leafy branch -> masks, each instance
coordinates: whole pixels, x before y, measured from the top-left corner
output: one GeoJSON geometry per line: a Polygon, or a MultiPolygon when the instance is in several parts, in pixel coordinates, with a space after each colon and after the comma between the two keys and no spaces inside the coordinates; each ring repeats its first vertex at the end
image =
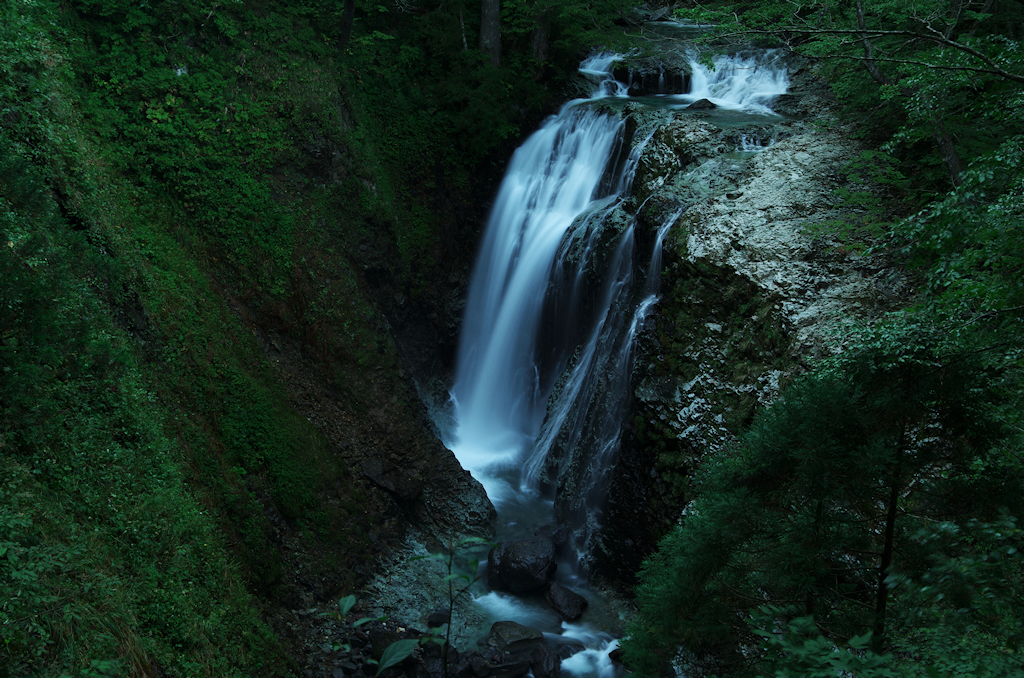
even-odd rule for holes
{"type": "Polygon", "coordinates": [[[450,646],[452,621],[456,601],[468,593],[472,586],[479,581],[479,558],[473,558],[469,561],[467,571],[456,571],[454,565],[455,554],[463,547],[470,545],[493,545],[490,541],[477,537],[469,537],[457,542],[450,540],[447,546],[447,553],[413,557],[409,560],[436,559],[444,559],[446,566],[447,574],[442,581],[447,584],[448,592],[448,622],[442,652],[442,669],[444,678],[448,677],[448,650],[450,646]],[[460,589],[455,586],[458,581],[464,582],[460,589]]]}

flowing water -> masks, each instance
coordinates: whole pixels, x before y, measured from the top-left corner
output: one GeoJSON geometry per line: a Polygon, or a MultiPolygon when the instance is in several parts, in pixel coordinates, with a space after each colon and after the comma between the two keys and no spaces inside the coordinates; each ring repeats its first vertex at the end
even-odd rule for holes
{"type": "MultiPolygon", "coordinates": [[[[585,557],[600,526],[600,515],[628,401],[633,342],[657,300],[662,239],[678,214],[668,218],[654,237],[638,238],[634,223],[611,223],[614,208],[629,195],[632,172],[642,143],[629,153],[623,120],[593,102],[624,99],[626,89],[609,75],[617,55],[601,54],[584,61],[579,70],[595,84],[593,98],[573,101],[546,122],[514,154],[494,204],[474,270],[463,324],[452,396],[456,426],[446,444],[486,490],[498,512],[498,540],[528,537],[540,526],[560,524],[569,529],[576,556],[559,565],[558,580],[591,600],[591,607],[580,624],[564,624],[538,600],[522,600],[493,591],[476,600],[494,619],[512,619],[550,633],[582,640],[588,649],[563,662],[564,674],[607,677],[615,674],[608,654],[615,646],[606,605],[585,586],[585,557]],[[555,515],[554,487],[569,482],[580,500],[555,515]],[[572,450],[585,450],[584,460],[569,468],[572,450]]],[[[771,98],[786,91],[785,69],[751,53],[716,58],[713,72],[693,60],[692,91],[675,97],[682,104],[706,97],[724,109],[767,115],[771,98]]]]}

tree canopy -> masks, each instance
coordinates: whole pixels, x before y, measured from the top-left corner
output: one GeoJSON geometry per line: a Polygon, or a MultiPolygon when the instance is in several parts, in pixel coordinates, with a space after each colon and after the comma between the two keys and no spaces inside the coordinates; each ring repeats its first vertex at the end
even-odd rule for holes
{"type": "Polygon", "coordinates": [[[826,79],[874,147],[847,169],[888,183],[892,198],[876,216],[881,227],[868,232],[860,222],[842,235],[856,245],[889,252],[897,262],[916,270],[922,286],[913,306],[871,328],[860,328],[844,352],[791,385],[730,450],[707,461],[689,507],[640,574],[640,613],[623,648],[642,675],[659,675],[672,665],[692,675],[865,676],[1008,676],[1022,673],[1021,574],[1016,552],[1020,545],[1021,439],[1022,296],[1021,265],[1024,182],[1024,50],[1020,49],[1024,12],[1019,2],[924,0],[890,2],[813,0],[788,3],[745,2],[690,6],[679,15],[718,25],[709,42],[770,41],[804,57],[826,79]]]}
{"type": "Polygon", "coordinates": [[[807,639],[827,637],[814,661],[828,666],[836,643],[851,643],[863,658],[868,638],[876,654],[899,647],[912,654],[921,673],[955,657],[971,671],[951,675],[1012,675],[1024,669],[1017,647],[1022,637],[1020,571],[1013,555],[1023,536],[1011,516],[1020,511],[1021,459],[1006,448],[997,376],[988,357],[947,340],[941,329],[901,317],[860,336],[854,348],[792,385],[731,450],[712,459],[682,525],[665,539],[656,555],[645,564],[638,595],[641,611],[624,644],[628,658],[646,675],[659,675],[670,661],[689,674],[763,675],[769,665],[796,666],[798,654],[773,658],[767,643],[796,619],[814,620],[795,635],[807,639]],[[939,626],[947,644],[957,631],[970,630],[973,647],[987,650],[974,659],[912,639],[925,618],[939,626]]]}

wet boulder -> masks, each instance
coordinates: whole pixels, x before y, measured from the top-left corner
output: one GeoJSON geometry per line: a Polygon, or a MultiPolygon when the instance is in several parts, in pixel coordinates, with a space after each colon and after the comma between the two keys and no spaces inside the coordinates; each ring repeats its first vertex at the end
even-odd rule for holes
{"type": "Polygon", "coordinates": [[[561,658],[557,650],[546,644],[533,648],[530,654],[530,668],[534,678],[559,678],[561,666],[561,658]]]}
{"type": "Polygon", "coordinates": [[[557,648],[551,646],[540,631],[511,621],[501,621],[493,624],[489,633],[478,642],[482,649],[480,656],[484,661],[476,661],[473,667],[476,678],[514,678],[531,674],[536,678],[556,678],[560,675],[561,657],[557,648]]]}
{"type": "Polygon", "coordinates": [[[586,649],[585,645],[581,642],[574,639],[563,637],[558,638],[553,644],[554,649],[562,660],[567,659],[576,654],[582,652],[586,649]]]}
{"type": "Polygon", "coordinates": [[[588,602],[584,597],[553,581],[545,593],[545,601],[566,621],[572,621],[578,619],[587,608],[588,602]]]}
{"type": "Polygon", "coordinates": [[[625,86],[630,97],[643,96],[683,94],[690,90],[691,81],[691,75],[681,68],[661,63],[640,63],[633,67],[620,66],[614,69],[613,77],[625,86]]]}
{"type": "Polygon", "coordinates": [[[451,619],[451,615],[447,609],[440,608],[428,614],[427,621],[428,628],[437,628],[450,623],[451,619]]]}
{"type": "Polygon", "coordinates": [[[544,588],[554,575],[556,567],[554,544],[550,538],[534,537],[530,539],[500,542],[491,550],[488,556],[487,571],[488,581],[491,587],[517,594],[536,592],[544,588]]]}
{"type": "Polygon", "coordinates": [[[711,110],[716,109],[719,107],[711,101],[705,98],[702,98],[690,104],[687,108],[693,110],[711,110]]]}
{"type": "Polygon", "coordinates": [[[543,633],[536,629],[511,621],[500,621],[492,624],[490,631],[484,640],[484,645],[503,651],[516,651],[532,647],[543,640],[543,633]]]}

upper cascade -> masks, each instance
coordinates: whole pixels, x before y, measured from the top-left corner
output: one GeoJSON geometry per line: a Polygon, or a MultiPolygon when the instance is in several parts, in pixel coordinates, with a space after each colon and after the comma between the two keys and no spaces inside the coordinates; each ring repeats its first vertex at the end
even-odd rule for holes
{"type": "Polygon", "coordinates": [[[704,99],[714,105],[702,107],[774,116],[772,104],[779,96],[787,93],[789,85],[789,71],[780,50],[743,49],[726,54],[719,54],[709,59],[691,49],[668,60],[642,60],[644,65],[627,67],[622,63],[630,60],[628,56],[610,53],[600,53],[587,60],[581,70],[587,77],[601,83],[601,94],[608,96],[638,98],[652,103],[656,97],[658,107],[683,108],[704,99]],[[612,71],[606,75],[610,80],[597,81],[598,73],[612,71]]]}
{"type": "Polygon", "coordinates": [[[713,58],[713,68],[710,69],[695,56],[690,57],[691,79],[690,93],[674,97],[689,103],[706,98],[720,108],[769,114],[774,112],[770,106],[774,99],[787,92],[789,85],[788,70],[782,60],[782,53],[777,50],[758,50],[729,55],[719,55],[713,58]]]}
{"type": "Polygon", "coordinates": [[[596,89],[592,92],[591,98],[600,98],[606,96],[610,96],[623,98],[628,96],[628,89],[626,85],[616,80],[613,74],[613,66],[624,57],[620,54],[613,52],[600,52],[589,57],[582,62],[579,68],[579,72],[596,85],[596,89]]]}

